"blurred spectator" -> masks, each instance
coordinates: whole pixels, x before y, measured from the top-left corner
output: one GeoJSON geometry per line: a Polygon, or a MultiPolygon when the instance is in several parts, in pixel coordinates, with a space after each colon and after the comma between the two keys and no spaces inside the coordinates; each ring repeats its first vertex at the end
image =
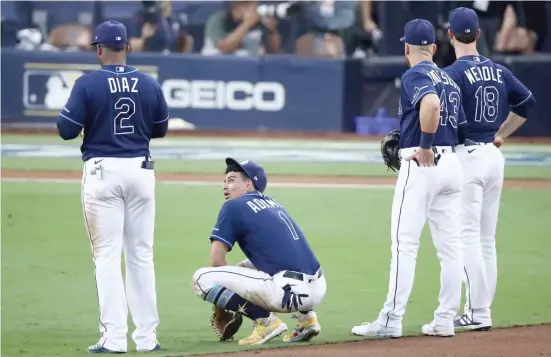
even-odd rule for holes
{"type": "Polygon", "coordinates": [[[490,56],[493,50],[497,45],[496,39],[502,25],[505,11],[508,6],[518,6],[519,1],[501,1],[479,0],[473,1],[444,1],[444,5],[443,9],[445,13],[446,22],[450,11],[458,7],[464,7],[473,9],[477,13],[479,20],[479,27],[481,30],[481,35],[477,42],[478,47],[477,49],[480,54],[484,56],[490,56]]]}
{"type": "Polygon", "coordinates": [[[310,1],[304,4],[305,8],[307,23],[306,34],[301,36],[297,41],[295,53],[300,56],[315,56],[344,57],[346,53],[345,46],[342,37],[345,33],[345,31],[353,26],[356,16],[356,1],[318,0],[320,1],[310,1]]]}
{"type": "Polygon", "coordinates": [[[530,54],[536,51],[542,51],[547,34],[547,15],[546,2],[534,1],[523,1],[518,3],[518,6],[507,6],[504,16],[501,28],[497,36],[494,50],[501,53],[516,54],[530,54]]]}
{"type": "Polygon", "coordinates": [[[377,24],[376,19],[375,9],[371,0],[362,0],[357,3],[356,12],[356,19],[354,25],[349,29],[344,31],[343,39],[345,42],[347,55],[357,58],[364,58],[369,55],[377,53],[379,44],[382,38],[382,33],[377,24]]]}
{"type": "Polygon", "coordinates": [[[266,53],[275,53],[279,52],[280,46],[280,37],[277,28],[277,19],[272,16],[261,16],[257,8],[257,1],[230,1],[228,10],[223,10],[215,13],[210,16],[205,27],[205,33],[204,46],[201,52],[206,55],[229,54],[241,56],[257,56],[266,53]]]}
{"type": "Polygon", "coordinates": [[[165,53],[174,52],[189,52],[192,47],[192,38],[186,32],[184,22],[179,18],[172,16],[172,8],[170,0],[163,1],[141,1],[142,7],[135,15],[128,29],[129,33],[131,51],[138,52],[161,52],[165,53]]]}

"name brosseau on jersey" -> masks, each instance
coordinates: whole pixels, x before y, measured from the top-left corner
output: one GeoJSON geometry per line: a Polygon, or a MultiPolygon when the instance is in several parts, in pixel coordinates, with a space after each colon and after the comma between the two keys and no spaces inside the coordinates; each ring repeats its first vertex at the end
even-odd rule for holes
{"type": "Polygon", "coordinates": [[[438,69],[434,69],[426,73],[431,80],[434,86],[435,86],[440,83],[453,86],[455,89],[460,90],[459,86],[443,71],[438,69]]]}

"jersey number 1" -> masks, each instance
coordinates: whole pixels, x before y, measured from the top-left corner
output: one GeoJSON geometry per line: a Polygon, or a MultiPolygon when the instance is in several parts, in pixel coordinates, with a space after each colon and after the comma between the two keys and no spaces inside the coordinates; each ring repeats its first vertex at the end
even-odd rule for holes
{"type": "Polygon", "coordinates": [[[114,111],[116,115],[114,119],[114,135],[121,135],[130,134],[134,133],[134,126],[130,124],[131,117],[135,114],[136,108],[135,102],[131,98],[127,97],[120,97],[114,106],[114,111]]]}
{"type": "Polygon", "coordinates": [[[299,237],[291,221],[286,215],[283,211],[279,211],[279,216],[284,222],[287,226],[294,240],[299,240],[299,237]]]}

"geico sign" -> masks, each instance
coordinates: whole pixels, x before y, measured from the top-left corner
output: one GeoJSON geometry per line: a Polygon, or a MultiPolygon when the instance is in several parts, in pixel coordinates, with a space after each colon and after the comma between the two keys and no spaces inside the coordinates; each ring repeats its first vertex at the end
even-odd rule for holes
{"type": "Polygon", "coordinates": [[[279,111],[284,108],[286,95],[285,90],[282,84],[275,82],[262,82],[252,83],[244,81],[232,81],[228,82],[204,80],[195,80],[191,81],[176,79],[170,79],[162,82],[162,89],[169,107],[177,108],[215,109],[248,110],[255,109],[261,111],[279,111]]]}

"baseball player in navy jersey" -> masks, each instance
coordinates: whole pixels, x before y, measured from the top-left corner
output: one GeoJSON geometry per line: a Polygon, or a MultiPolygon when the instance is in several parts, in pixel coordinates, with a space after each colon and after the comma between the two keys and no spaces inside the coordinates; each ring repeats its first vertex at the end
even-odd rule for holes
{"type": "Polygon", "coordinates": [[[326,281],[319,263],[300,228],[283,206],[263,193],[267,185],[267,177],[264,169],[252,161],[238,162],[228,157],[224,185],[224,194],[226,201],[219,212],[217,221],[211,234],[210,267],[201,268],[194,273],[192,280],[193,289],[200,298],[223,309],[238,312],[253,320],[254,330],[250,336],[239,341],[241,345],[260,345],[287,331],[287,325],[275,315],[275,312],[297,312],[297,327],[282,339],[287,342],[307,341],[319,333],[321,329],[316,314],[313,310],[322,300],[326,291],[326,281]],[[226,255],[237,243],[248,259],[235,266],[227,266],[226,255]]]}
{"type": "Polygon", "coordinates": [[[153,254],[155,207],[155,186],[154,163],[151,159],[149,148],[150,139],[164,137],[167,131],[168,117],[167,105],[159,85],[153,78],[126,64],[126,55],[128,50],[127,30],[120,22],[108,21],[97,26],[94,41],[101,68],[83,75],[76,80],[68,101],[59,114],[57,125],[61,137],[66,140],[74,139],[83,131],[83,139],[81,150],[84,163],[82,183],[82,200],[85,223],[92,249],[100,314],[99,319],[100,338],[98,343],[87,348],[90,353],[127,352],[127,317],[129,308],[136,328],[132,335],[138,351],[151,351],[160,349],[156,336],[156,328],[159,323],[157,308],[153,254]],[[124,250],[126,273],[126,287],[123,281],[121,266],[121,255],[124,250]]]}
{"type": "Polygon", "coordinates": [[[439,302],[432,322],[421,327],[425,335],[454,336],[454,318],[459,309],[461,293],[462,271],[459,219],[458,215],[462,182],[462,170],[455,151],[458,140],[457,127],[465,121],[461,108],[461,95],[457,84],[443,71],[434,64],[432,59],[436,50],[434,27],[428,20],[416,19],[406,23],[404,36],[406,61],[410,67],[402,76],[399,108],[400,122],[400,155],[402,159],[393,199],[391,223],[391,263],[389,289],[386,301],[376,321],[353,327],[352,333],[358,335],[398,338],[402,336],[402,321],[413,284],[416,261],[420,238],[424,225],[428,219],[441,268],[439,302]]]}
{"type": "Polygon", "coordinates": [[[457,61],[445,70],[461,88],[463,106],[468,123],[465,132],[465,140],[458,148],[458,155],[463,167],[465,181],[463,186],[461,218],[466,294],[465,313],[455,321],[455,327],[477,330],[486,330],[492,327],[490,307],[495,294],[497,278],[497,271],[495,237],[500,199],[504,176],[504,158],[499,148],[507,137],[516,131],[525,121],[529,111],[535,104],[535,100],[530,91],[506,68],[478,54],[476,45],[480,32],[476,13],[471,9],[460,7],[450,12],[448,33],[452,45],[455,49],[457,61]]]}

